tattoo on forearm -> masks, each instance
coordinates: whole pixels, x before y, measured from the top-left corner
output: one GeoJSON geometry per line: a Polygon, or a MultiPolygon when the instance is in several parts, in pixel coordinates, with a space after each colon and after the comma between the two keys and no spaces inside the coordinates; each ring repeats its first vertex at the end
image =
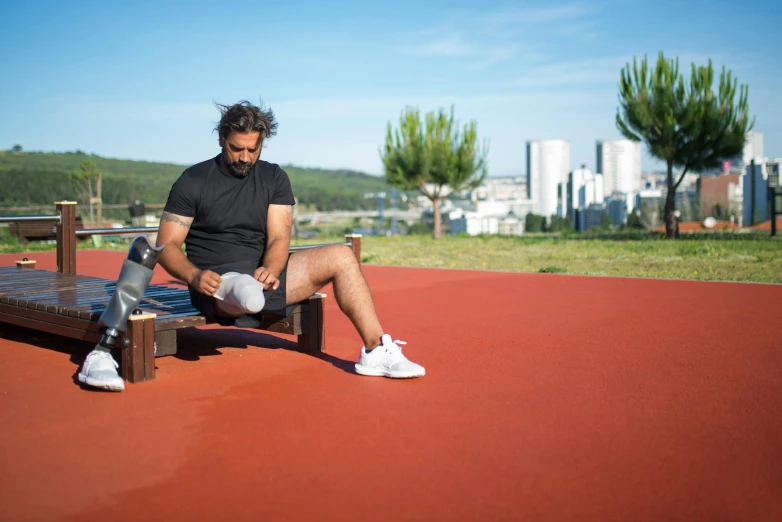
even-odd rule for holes
{"type": "Polygon", "coordinates": [[[163,212],[161,217],[161,221],[169,222],[178,224],[187,228],[191,226],[193,219],[189,218],[183,219],[176,215],[172,214],[168,212],[163,212]]]}

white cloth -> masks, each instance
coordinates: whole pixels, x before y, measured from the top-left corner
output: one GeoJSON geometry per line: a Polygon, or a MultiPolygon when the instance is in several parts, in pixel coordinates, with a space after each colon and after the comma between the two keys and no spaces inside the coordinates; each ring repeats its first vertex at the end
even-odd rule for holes
{"type": "Polygon", "coordinates": [[[219,304],[220,308],[229,313],[238,315],[259,313],[262,310],[265,303],[263,284],[256,280],[251,275],[234,272],[229,272],[221,276],[222,280],[220,286],[213,296],[223,302],[219,304]]]}

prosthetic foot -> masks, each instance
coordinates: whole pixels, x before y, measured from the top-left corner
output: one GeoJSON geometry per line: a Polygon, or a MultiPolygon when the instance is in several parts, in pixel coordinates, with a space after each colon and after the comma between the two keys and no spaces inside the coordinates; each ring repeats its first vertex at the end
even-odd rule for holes
{"type": "Polygon", "coordinates": [[[146,236],[141,235],[134,239],[129,250],[128,257],[123,263],[115,291],[99,320],[99,330],[104,330],[101,340],[87,357],[78,375],[79,381],[90,386],[113,391],[124,391],[124,382],[117,372],[118,365],[111,355],[111,350],[119,346],[126,330],[128,318],[139,304],[152,277],[153,271],[163,247],[154,247],[146,236]]]}

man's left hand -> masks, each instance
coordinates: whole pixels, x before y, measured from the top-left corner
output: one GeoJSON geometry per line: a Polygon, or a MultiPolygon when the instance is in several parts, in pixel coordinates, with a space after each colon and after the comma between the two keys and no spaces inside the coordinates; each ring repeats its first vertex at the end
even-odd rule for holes
{"type": "Polygon", "coordinates": [[[254,278],[260,282],[264,285],[264,290],[275,290],[280,286],[280,282],[277,276],[268,269],[262,266],[256,269],[254,273],[254,278]]]}

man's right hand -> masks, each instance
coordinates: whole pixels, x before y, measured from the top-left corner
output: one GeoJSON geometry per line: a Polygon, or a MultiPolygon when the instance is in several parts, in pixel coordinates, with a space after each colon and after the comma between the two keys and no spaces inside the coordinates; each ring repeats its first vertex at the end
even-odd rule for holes
{"type": "Polygon", "coordinates": [[[221,276],[210,270],[199,270],[190,282],[190,286],[194,288],[201,293],[208,296],[213,296],[216,291],[219,287],[221,283],[221,276]]]}

